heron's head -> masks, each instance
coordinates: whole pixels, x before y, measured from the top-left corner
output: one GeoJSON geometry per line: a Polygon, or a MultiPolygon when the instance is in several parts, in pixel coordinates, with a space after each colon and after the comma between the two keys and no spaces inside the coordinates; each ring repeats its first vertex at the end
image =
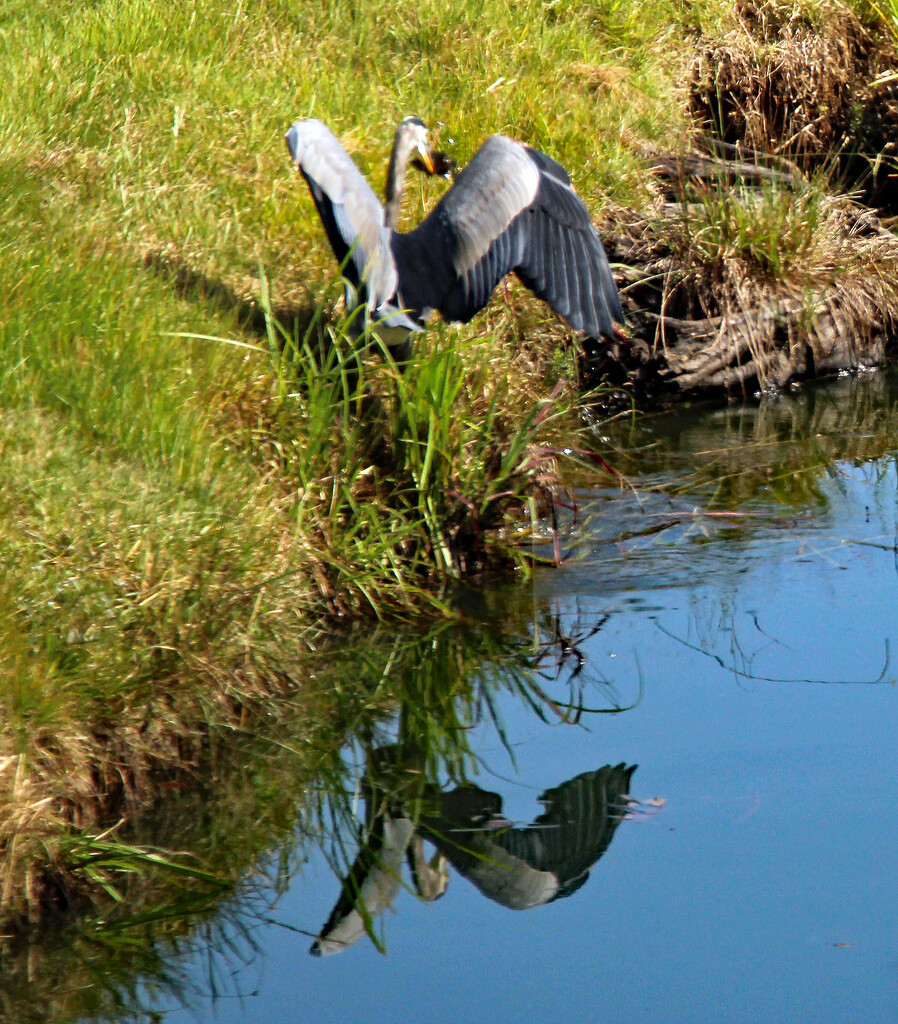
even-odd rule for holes
{"type": "Polygon", "coordinates": [[[397,130],[397,149],[405,147],[405,153],[409,155],[413,154],[411,161],[412,166],[433,176],[439,176],[449,179],[454,176],[458,163],[443,151],[433,148],[433,143],[441,125],[437,129],[432,135],[422,120],[416,117],[408,117],[402,122],[397,130]]]}
{"type": "Polygon", "coordinates": [[[419,159],[424,170],[431,174],[437,173],[430,141],[430,134],[424,122],[418,117],[411,116],[406,118],[398,125],[394,146],[395,152],[409,155],[416,154],[416,163],[419,159]]]}

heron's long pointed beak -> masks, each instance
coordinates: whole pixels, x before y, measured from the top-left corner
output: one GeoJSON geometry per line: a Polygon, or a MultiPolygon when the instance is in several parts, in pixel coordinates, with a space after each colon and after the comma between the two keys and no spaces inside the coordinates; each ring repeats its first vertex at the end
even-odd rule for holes
{"type": "Polygon", "coordinates": [[[427,171],[432,175],[437,173],[436,166],[432,152],[428,146],[424,145],[419,145],[417,148],[423,163],[427,171]]]}

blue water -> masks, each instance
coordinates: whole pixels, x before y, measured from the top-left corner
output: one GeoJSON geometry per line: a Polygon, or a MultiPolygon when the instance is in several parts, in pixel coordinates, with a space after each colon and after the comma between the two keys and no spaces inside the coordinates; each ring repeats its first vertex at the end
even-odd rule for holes
{"type": "MultiPolygon", "coordinates": [[[[527,911],[505,910],[455,875],[443,899],[425,904],[404,890],[377,926],[387,950],[381,954],[368,938],[327,960],[308,956],[309,938],[288,928],[319,931],[339,893],[339,883],[322,858],[313,856],[272,911],[276,923],[258,924],[251,934],[260,952],[215,1001],[200,996],[166,1014],[168,1024],[192,1021],[456,1024],[460,1021],[545,1022],[549,1020],[697,1024],[708,1022],[893,1022],[898,1019],[898,697],[892,653],[898,650],[898,479],[891,459],[868,463],[837,463],[819,479],[818,497],[806,507],[783,509],[763,489],[747,504],[763,515],[757,522],[691,516],[691,499],[605,491],[580,494],[584,516],[600,510],[603,525],[579,537],[576,558],[559,570],[539,573],[533,583],[534,607],[551,608],[570,632],[602,627],[580,645],[589,677],[586,704],[633,707],[621,714],[585,716],[580,725],[546,725],[510,696],[500,709],[515,752],[515,767],[493,728],[483,724],[475,741],[484,765],[478,784],[503,796],[503,814],[522,823],[534,820],[541,791],[606,764],[637,764],[630,792],[642,802],[622,824],[583,888],[567,898],[527,911]],[[661,532],[620,541],[608,521],[643,523],[657,509],[674,518],[661,532]]],[[[207,985],[207,961],[200,955],[189,972],[199,992],[207,985]]]]}

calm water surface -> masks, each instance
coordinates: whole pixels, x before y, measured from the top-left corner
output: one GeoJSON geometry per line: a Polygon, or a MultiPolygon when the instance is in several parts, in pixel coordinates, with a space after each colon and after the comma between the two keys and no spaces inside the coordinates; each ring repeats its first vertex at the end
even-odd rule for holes
{"type": "MultiPolygon", "coordinates": [[[[407,871],[392,908],[368,922],[384,951],[366,935],[337,955],[313,958],[308,951],[341,895],[341,883],[324,854],[313,853],[266,913],[244,919],[243,954],[199,950],[186,964],[185,1005],[145,990],[168,1024],[198,1021],[357,1024],[478,1021],[729,1022],[893,1022],[898,1019],[898,694],[892,648],[898,651],[897,392],[890,378],[878,374],[739,408],[685,410],[612,436],[632,488],[582,489],[575,556],[562,569],[538,574],[532,588],[533,615],[568,639],[553,649],[567,675],[544,686],[561,696],[575,668],[585,704],[621,713],[583,715],[572,725],[506,691],[469,739],[480,760],[474,783],[489,795],[494,835],[514,827],[520,853],[542,842],[545,867],[551,827],[533,828],[543,793],[606,766],[633,766],[629,806],[613,799],[606,820],[594,805],[569,812],[592,837],[564,869],[587,879],[569,895],[523,910],[508,909],[451,867],[445,895],[432,902],[415,897],[407,871]]],[[[470,616],[501,621],[504,599],[500,593],[470,600],[470,616]]],[[[496,864],[498,846],[479,860],[481,872],[496,864]]],[[[562,791],[589,803],[581,782],[562,791]]],[[[358,851],[348,831],[347,864],[358,851]]]]}

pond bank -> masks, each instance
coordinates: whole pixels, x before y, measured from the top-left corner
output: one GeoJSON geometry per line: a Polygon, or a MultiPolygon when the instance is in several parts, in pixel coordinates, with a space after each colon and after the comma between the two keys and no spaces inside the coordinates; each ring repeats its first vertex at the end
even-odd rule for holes
{"type": "Polygon", "coordinates": [[[648,149],[644,158],[655,178],[655,200],[638,211],[612,208],[606,217],[609,256],[621,265],[633,343],[586,360],[586,377],[597,381],[604,374],[644,403],[705,394],[742,395],[781,388],[793,381],[879,366],[898,355],[898,242],[889,222],[898,212],[895,139],[898,127],[894,25],[840,3],[800,4],[739,0],[723,24],[696,39],[680,85],[686,116],[692,128],[677,151],[648,149]]]}
{"type": "MultiPolygon", "coordinates": [[[[565,163],[590,209],[629,209],[612,240],[622,261],[643,268],[626,288],[635,336],[622,370],[658,393],[689,378],[735,393],[752,389],[751,372],[773,384],[839,359],[850,318],[865,318],[868,347],[890,352],[891,242],[864,214],[797,175],[772,187],[706,193],[690,184],[663,185],[645,169],[642,152],[682,133],[686,105],[673,96],[702,26],[690,6],[526,2],[512,21],[499,6],[404,1],[360,7],[350,35],[339,17],[289,2],[245,10],[220,0],[177,8],[157,3],[32,6],[17,0],[0,16],[5,40],[0,170],[10,242],[0,257],[0,558],[5,570],[0,592],[0,912],[6,937],[116,899],[151,866],[215,889],[196,858],[163,865],[147,857],[141,823],[167,811],[170,795],[205,785],[220,749],[251,732],[303,747],[302,727],[336,745],[349,728],[352,688],[319,694],[305,658],[359,621],[423,629],[461,616],[449,598],[460,580],[497,572],[503,582],[526,575],[530,541],[552,562],[576,447],[604,486],[621,482],[602,468],[615,460],[581,421],[571,333],[509,289],[469,328],[432,327],[409,373],[377,364],[362,401],[312,344],[322,337],[342,344],[331,259],[307,194],[286,160],[282,132],[297,114],[310,109],[334,126],[372,182],[381,174],[393,124],[410,111],[450,123],[462,158],[498,129],[525,139],[565,163]],[[386,7],[409,33],[383,32],[386,7]],[[283,709],[294,699],[307,702],[308,720],[283,709]],[[819,339],[801,334],[812,317],[819,339]],[[857,239],[868,255],[853,263],[857,239]]],[[[797,40],[827,20],[805,4],[788,23],[797,40]]],[[[441,182],[424,182],[409,197],[419,215],[438,199],[441,182]]],[[[701,15],[722,35],[730,13],[710,6],[701,15]]],[[[304,764],[294,775],[297,795],[314,775],[304,764]]],[[[265,794],[282,783],[261,771],[255,781],[265,794]]]]}
{"type": "Polygon", "coordinates": [[[707,193],[698,201],[677,203],[661,200],[651,212],[619,211],[606,235],[611,260],[625,267],[630,342],[586,357],[581,368],[587,382],[611,382],[644,407],[700,397],[738,397],[781,389],[792,383],[881,366],[898,356],[898,237],[884,227],[873,210],[827,195],[766,192],[753,185],[735,193],[707,193]],[[780,254],[788,269],[778,276],[751,250],[754,233],[767,234],[775,244],[796,245],[795,232],[803,234],[798,249],[780,254]]]}

